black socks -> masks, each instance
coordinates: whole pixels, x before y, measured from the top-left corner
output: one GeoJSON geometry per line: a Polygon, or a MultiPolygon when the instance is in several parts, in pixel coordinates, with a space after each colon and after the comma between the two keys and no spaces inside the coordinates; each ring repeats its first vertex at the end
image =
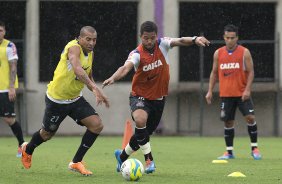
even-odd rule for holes
{"type": "Polygon", "coordinates": [[[18,141],[19,146],[21,146],[24,141],[23,136],[22,130],[20,125],[16,120],[15,123],[12,125],[10,127],[13,133],[16,137],[18,141]]]}
{"type": "Polygon", "coordinates": [[[32,155],[35,148],[41,144],[41,143],[45,142],[41,136],[40,134],[40,130],[36,132],[33,135],[31,140],[28,144],[26,148],[26,153],[30,155],[32,155]]]}
{"type": "Polygon", "coordinates": [[[224,131],[224,136],[227,149],[227,150],[229,154],[233,154],[233,144],[234,136],[235,132],[234,127],[230,128],[226,128],[225,126],[224,131]]]}
{"type": "Polygon", "coordinates": [[[257,148],[257,134],[258,136],[257,129],[257,125],[255,121],[254,124],[250,125],[249,123],[248,126],[248,132],[250,137],[252,150],[255,148],[257,148]]]}
{"type": "Polygon", "coordinates": [[[88,130],[87,129],[83,137],[82,138],[81,144],[76,153],[73,159],[73,163],[81,162],[84,156],[90,147],[92,146],[96,139],[99,135],[100,134],[93,133],[88,130]]]}

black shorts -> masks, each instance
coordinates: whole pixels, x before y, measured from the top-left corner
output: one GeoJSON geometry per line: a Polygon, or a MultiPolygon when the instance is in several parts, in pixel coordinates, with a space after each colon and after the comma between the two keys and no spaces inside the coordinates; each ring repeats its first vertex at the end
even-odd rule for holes
{"type": "Polygon", "coordinates": [[[52,101],[46,96],[45,97],[45,101],[46,105],[45,112],[43,120],[43,129],[47,131],[48,132],[56,132],[59,127],[61,123],[66,117],[67,116],[71,117],[76,123],[83,126],[80,122],[80,120],[81,120],[92,115],[98,115],[94,108],[83,98],[85,97],[80,97],[78,100],[72,103],[68,104],[59,104],[52,101]]]}
{"type": "MultiPolygon", "coordinates": [[[[155,131],[158,126],[161,119],[165,103],[165,97],[161,100],[148,100],[142,97],[136,96],[132,96],[132,94],[129,98],[130,103],[131,113],[138,109],[142,109],[148,113],[148,119],[146,124],[146,128],[150,136],[154,131],[155,131]]],[[[134,120],[133,116],[132,119],[134,120]]]]}
{"type": "Polygon", "coordinates": [[[220,116],[221,120],[225,122],[230,120],[234,120],[237,107],[238,107],[243,116],[250,115],[254,115],[254,108],[253,103],[251,98],[247,100],[243,101],[242,101],[241,97],[222,97],[221,100],[221,112],[220,116]]]}
{"type": "Polygon", "coordinates": [[[14,102],[10,101],[9,99],[8,92],[4,92],[6,93],[0,93],[0,117],[15,117],[16,115],[14,106],[14,102]]]}

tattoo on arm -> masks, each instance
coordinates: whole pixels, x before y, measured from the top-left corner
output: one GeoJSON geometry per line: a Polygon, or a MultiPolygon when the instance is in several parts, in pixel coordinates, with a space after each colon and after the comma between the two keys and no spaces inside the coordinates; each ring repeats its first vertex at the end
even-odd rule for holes
{"type": "Polygon", "coordinates": [[[81,72],[83,73],[79,76],[78,76],[80,81],[87,85],[88,87],[90,85],[91,81],[91,80],[87,74],[86,72],[81,72]]]}
{"type": "Polygon", "coordinates": [[[9,62],[10,70],[10,76],[9,81],[10,87],[14,87],[15,82],[16,78],[17,70],[17,60],[12,60],[14,61],[9,62]]]}

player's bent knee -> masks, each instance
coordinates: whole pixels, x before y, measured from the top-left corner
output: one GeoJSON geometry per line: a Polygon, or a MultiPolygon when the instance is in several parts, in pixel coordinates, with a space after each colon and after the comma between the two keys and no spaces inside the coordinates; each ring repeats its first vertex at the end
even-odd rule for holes
{"type": "Polygon", "coordinates": [[[146,122],[147,121],[147,117],[140,115],[136,115],[135,117],[134,115],[134,120],[140,122],[146,122]]]}
{"type": "Polygon", "coordinates": [[[246,116],[246,119],[247,123],[251,125],[255,123],[255,116],[253,115],[250,115],[246,116]]]}
{"type": "Polygon", "coordinates": [[[225,125],[226,128],[230,128],[234,127],[234,121],[227,121],[226,120],[225,125]]]}
{"type": "Polygon", "coordinates": [[[97,124],[96,128],[95,128],[97,133],[99,133],[103,130],[104,126],[102,123],[102,121],[101,121],[97,124]]]}
{"type": "Polygon", "coordinates": [[[139,118],[139,117],[135,118],[134,117],[134,121],[137,127],[145,127],[146,125],[146,123],[147,119],[142,117],[139,118]]]}
{"type": "Polygon", "coordinates": [[[15,122],[15,118],[9,117],[4,117],[3,119],[5,123],[9,125],[10,126],[14,124],[15,122]]]}
{"type": "Polygon", "coordinates": [[[94,132],[92,133],[97,133],[98,134],[103,130],[104,126],[101,120],[100,118],[99,120],[91,124],[92,125],[87,127],[89,131],[94,132]]]}
{"type": "Polygon", "coordinates": [[[48,132],[42,129],[41,128],[40,135],[44,141],[47,141],[51,139],[55,133],[56,132],[48,132]]]}

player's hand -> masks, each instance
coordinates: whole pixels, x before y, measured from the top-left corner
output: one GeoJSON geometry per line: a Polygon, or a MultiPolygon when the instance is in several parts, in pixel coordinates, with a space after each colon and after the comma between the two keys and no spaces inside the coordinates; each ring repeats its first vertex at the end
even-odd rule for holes
{"type": "Polygon", "coordinates": [[[95,87],[97,88],[93,90],[94,95],[95,93],[96,99],[96,105],[98,106],[103,104],[103,102],[108,109],[110,107],[108,98],[104,95],[102,91],[97,87],[95,87]]]}
{"type": "Polygon", "coordinates": [[[199,37],[197,37],[195,41],[195,44],[199,46],[204,46],[202,47],[209,46],[210,45],[210,41],[205,38],[206,37],[201,36],[199,37]]]}
{"type": "Polygon", "coordinates": [[[102,87],[102,89],[106,86],[113,84],[115,82],[113,78],[111,76],[110,78],[104,81],[102,87]]]}
{"type": "Polygon", "coordinates": [[[207,93],[205,99],[206,97],[207,104],[209,104],[209,106],[212,102],[212,92],[209,92],[207,93]]]}
{"type": "Polygon", "coordinates": [[[16,92],[15,88],[9,88],[8,96],[10,101],[13,102],[16,100],[16,92]]]}
{"type": "Polygon", "coordinates": [[[243,100],[241,101],[244,101],[250,98],[250,93],[251,95],[250,91],[246,90],[245,90],[242,95],[241,99],[243,100]]]}

